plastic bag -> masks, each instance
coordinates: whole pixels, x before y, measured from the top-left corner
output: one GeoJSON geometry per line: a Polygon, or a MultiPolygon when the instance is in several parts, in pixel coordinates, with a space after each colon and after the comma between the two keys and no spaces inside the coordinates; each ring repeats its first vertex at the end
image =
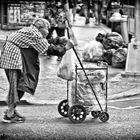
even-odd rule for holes
{"type": "MultiPolygon", "coordinates": [[[[86,70],[86,75],[88,76],[88,80],[89,79],[91,84],[93,85],[101,83],[104,83],[106,79],[106,72],[105,71],[100,69],[96,70],[92,69],[94,70],[86,70]]],[[[84,72],[82,71],[80,71],[77,73],[78,77],[78,81],[81,82],[85,82],[83,83],[88,84],[88,81],[86,77],[85,76],[84,72]]],[[[85,67],[86,68],[92,68],[93,67],[91,63],[91,66],[90,64],[85,67]]],[[[94,66],[94,68],[100,68],[98,66],[94,66]]]]}
{"type": "Polygon", "coordinates": [[[73,58],[74,55],[72,51],[74,51],[70,49],[70,50],[67,51],[63,57],[59,65],[57,73],[57,76],[63,79],[71,81],[75,78],[75,69],[74,56],[73,58]]]}
{"type": "Polygon", "coordinates": [[[125,48],[120,48],[116,50],[112,57],[112,66],[115,67],[120,68],[124,68],[125,66],[126,61],[127,57],[127,49],[125,48]]]}
{"type": "Polygon", "coordinates": [[[103,50],[103,45],[99,42],[95,40],[93,40],[91,41],[85,45],[85,48],[82,55],[83,55],[83,60],[88,61],[92,61],[90,62],[94,61],[92,62],[102,60],[103,50]]]}
{"type": "MultiPolygon", "coordinates": [[[[70,100],[72,105],[75,104],[80,104],[84,106],[94,106],[94,108],[96,104],[98,107],[98,104],[95,98],[95,96],[90,87],[88,86],[83,82],[79,82],[77,83],[77,87],[75,87],[75,81],[73,81],[71,87],[71,98],[70,100]]],[[[100,84],[96,84],[92,85],[93,88],[95,93],[99,100],[102,106],[106,105],[105,104],[105,89],[103,89],[101,84],[99,83],[100,84]]]]}
{"type": "Polygon", "coordinates": [[[99,106],[94,94],[96,94],[97,97],[99,101],[103,108],[105,108],[106,86],[106,74],[105,70],[100,69],[101,67],[95,65],[95,66],[92,65],[94,64],[89,64],[83,67],[88,68],[93,68],[93,66],[96,69],[85,69],[89,80],[90,81],[90,84],[89,83],[83,71],[78,71],[77,76],[77,81],[73,81],[70,83],[69,94],[69,103],[70,105],[79,104],[85,106],[92,106],[95,110],[97,109],[98,111],[99,107],[99,106]],[[94,91],[94,93],[93,93],[92,89],[91,89],[90,85],[91,84],[92,87],[94,91]]]}
{"type": "Polygon", "coordinates": [[[102,43],[104,47],[105,50],[112,49],[117,49],[123,46],[124,42],[124,41],[122,37],[119,33],[113,32],[111,33],[107,33],[105,38],[103,38],[102,43]]]}
{"type": "Polygon", "coordinates": [[[109,64],[107,65],[112,65],[112,59],[113,53],[117,50],[113,49],[109,49],[105,51],[104,52],[103,57],[102,57],[104,62],[107,62],[109,64]]]}

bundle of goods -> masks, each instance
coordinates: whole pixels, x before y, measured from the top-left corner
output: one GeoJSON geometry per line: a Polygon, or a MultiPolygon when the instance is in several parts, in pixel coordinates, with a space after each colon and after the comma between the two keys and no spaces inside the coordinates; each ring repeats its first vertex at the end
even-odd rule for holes
{"type": "MultiPolygon", "coordinates": [[[[71,87],[70,94],[71,92],[71,103],[74,104],[80,104],[86,106],[98,106],[97,99],[96,101],[95,96],[90,87],[86,77],[85,76],[82,70],[78,72],[77,87],[75,81],[72,82],[71,87]]],[[[106,74],[104,70],[97,70],[91,69],[93,70],[86,70],[87,75],[92,86],[94,90],[94,91],[102,105],[104,105],[105,101],[105,96],[106,90],[105,89],[106,81],[106,74]]],[[[94,66],[93,65],[89,65],[86,67],[90,68],[94,66]]],[[[99,66],[94,67],[96,68],[99,66]]]]}
{"type": "Polygon", "coordinates": [[[105,50],[104,53],[102,57],[103,61],[107,63],[108,65],[112,65],[112,59],[113,53],[117,50],[113,49],[107,49],[109,50],[105,50]]]}
{"type": "Polygon", "coordinates": [[[104,53],[102,57],[102,60],[115,67],[123,68],[125,66],[127,54],[127,46],[128,48],[127,44],[125,44],[123,39],[121,35],[120,34],[116,32],[112,32],[112,33],[103,34],[99,33],[96,38],[96,40],[102,43],[104,49],[104,53]]]}
{"type": "Polygon", "coordinates": [[[102,60],[103,50],[103,45],[99,42],[95,40],[93,40],[91,41],[84,45],[86,46],[83,48],[85,48],[82,54],[84,62],[85,61],[95,62],[101,60],[102,60]]]}
{"type": "Polygon", "coordinates": [[[69,49],[71,50],[69,50],[64,54],[62,59],[58,67],[57,76],[65,80],[71,81],[74,80],[75,76],[75,61],[74,57],[75,57],[73,50],[69,49]]]}
{"type": "Polygon", "coordinates": [[[112,66],[115,67],[120,68],[124,68],[125,66],[127,55],[127,48],[121,48],[117,49],[113,54],[112,59],[112,66]]]}
{"type": "Polygon", "coordinates": [[[122,37],[119,33],[115,32],[111,32],[113,33],[107,33],[106,35],[104,34],[99,33],[96,38],[96,40],[102,43],[105,50],[112,49],[117,49],[123,46],[124,45],[124,41],[122,37]]]}

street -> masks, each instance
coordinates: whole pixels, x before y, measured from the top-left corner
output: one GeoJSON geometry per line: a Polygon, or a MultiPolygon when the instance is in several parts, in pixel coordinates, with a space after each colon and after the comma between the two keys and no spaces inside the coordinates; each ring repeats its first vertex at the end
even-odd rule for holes
{"type": "MultiPolygon", "coordinates": [[[[108,112],[110,116],[110,119],[105,123],[102,122],[98,119],[94,119],[91,115],[87,115],[87,116],[84,122],[79,124],[74,124],[70,122],[69,118],[65,118],[59,115],[57,111],[57,105],[45,105],[41,106],[22,106],[18,107],[18,109],[23,115],[27,116],[27,120],[23,123],[17,124],[4,124],[0,121],[0,135],[2,140],[10,138],[10,140],[39,140],[50,140],[48,139],[55,140],[94,140],[92,139],[101,140],[135,140],[140,138],[140,123],[139,110],[136,109],[126,110],[111,109],[109,108],[108,112]]],[[[5,109],[5,107],[1,107],[0,112],[3,112],[5,109]]]]}
{"type": "Polygon", "coordinates": [[[109,101],[108,105],[110,105],[107,107],[114,109],[121,109],[119,110],[123,109],[127,110],[132,109],[140,109],[140,96],[138,95],[139,96],[125,98],[116,100],[113,100],[109,101]]]}

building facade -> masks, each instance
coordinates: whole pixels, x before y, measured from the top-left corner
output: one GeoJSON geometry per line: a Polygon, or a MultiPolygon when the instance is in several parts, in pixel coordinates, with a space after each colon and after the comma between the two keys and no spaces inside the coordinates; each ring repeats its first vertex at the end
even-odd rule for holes
{"type": "Polygon", "coordinates": [[[29,22],[32,21],[34,17],[42,17],[44,16],[45,2],[46,1],[30,1],[14,0],[1,0],[0,3],[0,17],[1,29],[5,29],[6,28],[8,29],[13,26],[13,28],[19,26],[27,25],[31,23],[29,22]]]}
{"type": "MultiPolygon", "coordinates": [[[[8,29],[11,27],[15,28],[16,27],[30,24],[34,17],[42,17],[44,16],[45,2],[47,1],[43,0],[37,0],[31,1],[33,0],[28,1],[18,0],[0,0],[0,23],[1,29],[8,29]]],[[[139,25],[140,19],[140,0],[102,0],[107,3],[111,2],[118,3],[120,2],[121,5],[123,10],[123,14],[128,15],[128,28],[129,34],[131,34],[139,38],[140,24],[139,25]]]]}

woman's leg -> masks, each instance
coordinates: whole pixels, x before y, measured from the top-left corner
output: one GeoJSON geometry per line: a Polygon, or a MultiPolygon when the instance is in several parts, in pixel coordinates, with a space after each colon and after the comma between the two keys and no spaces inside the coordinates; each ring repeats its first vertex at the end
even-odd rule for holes
{"type": "Polygon", "coordinates": [[[94,4],[95,10],[95,23],[98,24],[99,17],[98,12],[98,4],[96,3],[94,4]]]}
{"type": "Polygon", "coordinates": [[[72,11],[73,15],[73,21],[76,21],[75,17],[76,15],[76,7],[73,7],[72,11]]]}
{"type": "Polygon", "coordinates": [[[14,115],[14,113],[17,103],[19,103],[19,102],[21,98],[24,94],[24,92],[20,93],[22,92],[17,91],[18,80],[21,74],[21,71],[20,70],[12,69],[5,69],[5,71],[9,84],[9,90],[7,98],[7,106],[8,104],[7,116],[10,117],[14,115]]]}
{"type": "Polygon", "coordinates": [[[84,12],[85,20],[85,24],[88,24],[89,22],[89,8],[87,4],[84,4],[84,12]]]}
{"type": "Polygon", "coordinates": [[[99,24],[100,24],[101,18],[101,14],[102,4],[98,3],[95,3],[95,13],[96,23],[99,24]]]}

